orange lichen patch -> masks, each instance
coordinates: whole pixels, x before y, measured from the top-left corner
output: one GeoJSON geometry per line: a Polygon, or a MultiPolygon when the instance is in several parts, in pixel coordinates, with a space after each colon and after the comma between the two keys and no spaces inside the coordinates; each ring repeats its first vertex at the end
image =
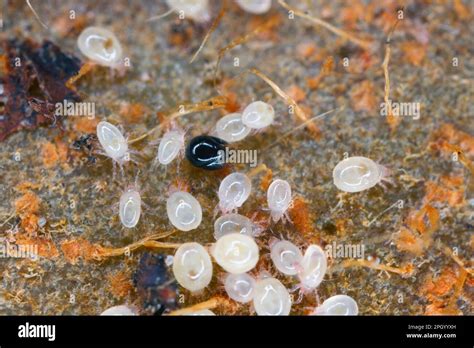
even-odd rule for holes
{"type": "Polygon", "coordinates": [[[423,45],[416,41],[409,41],[401,43],[401,49],[403,53],[403,57],[404,61],[416,66],[420,66],[423,62],[426,56],[427,46],[423,45]]]}
{"type": "Polygon", "coordinates": [[[0,72],[1,74],[5,74],[7,73],[7,69],[8,59],[6,55],[0,55],[0,72]]]}
{"type": "Polygon", "coordinates": [[[36,231],[38,227],[38,221],[39,219],[37,215],[33,214],[28,214],[24,216],[23,216],[21,220],[20,226],[23,230],[29,234],[30,234],[36,231]]]}
{"type": "Polygon", "coordinates": [[[448,204],[453,207],[457,207],[465,205],[465,193],[463,183],[458,181],[459,177],[454,177],[453,179],[449,179],[449,177],[445,177],[441,180],[441,184],[431,181],[426,182],[425,186],[426,192],[424,198],[424,202],[443,202],[448,204]]]}
{"type": "Polygon", "coordinates": [[[27,181],[23,182],[22,182],[15,186],[15,189],[19,191],[20,192],[25,193],[31,189],[38,189],[42,186],[39,184],[35,184],[31,182],[27,181]]]}
{"type": "Polygon", "coordinates": [[[237,94],[229,91],[223,95],[227,98],[227,102],[225,108],[224,106],[224,110],[227,112],[225,113],[233,113],[239,111],[241,107],[239,103],[238,102],[237,94]]]}
{"type": "Polygon", "coordinates": [[[299,102],[305,100],[306,96],[306,93],[299,87],[295,85],[291,85],[286,91],[286,94],[296,102],[299,102]]]}
{"type": "Polygon", "coordinates": [[[351,90],[350,95],[352,103],[353,108],[357,111],[374,111],[377,105],[374,86],[372,82],[368,80],[365,80],[360,83],[355,85],[351,90]]]}
{"type": "Polygon", "coordinates": [[[457,16],[462,20],[466,20],[470,19],[471,15],[471,11],[470,7],[464,5],[462,1],[463,0],[454,0],[454,10],[457,16]]]}
{"type": "Polygon", "coordinates": [[[282,22],[282,17],[280,13],[275,13],[269,16],[255,16],[248,22],[246,32],[254,32],[257,37],[264,40],[278,41],[279,38],[277,29],[275,30],[282,22]]]}
{"type": "Polygon", "coordinates": [[[95,118],[91,119],[86,117],[79,117],[74,120],[74,127],[75,131],[88,134],[91,133],[95,133],[96,131],[97,124],[99,123],[99,120],[95,118]]]}
{"type": "Polygon", "coordinates": [[[56,145],[52,143],[49,142],[42,145],[42,153],[43,165],[47,168],[51,168],[55,166],[58,162],[59,160],[59,156],[56,145]]]}
{"type": "Polygon", "coordinates": [[[474,136],[457,129],[451,124],[444,123],[441,127],[434,131],[431,137],[432,141],[430,142],[428,146],[430,149],[443,151],[449,154],[456,150],[451,146],[455,145],[459,146],[466,156],[474,156],[474,136]]]}
{"type": "Polygon", "coordinates": [[[361,74],[376,64],[380,64],[379,58],[367,51],[362,51],[361,53],[351,57],[346,68],[349,73],[356,74],[361,74]]]}
{"type": "Polygon", "coordinates": [[[38,196],[33,193],[33,192],[30,191],[26,191],[24,195],[17,199],[14,204],[16,213],[20,215],[35,214],[39,212],[41,202],[38,196]]]}
{"type": "Polygon", "coordinates": [[[395,234],[394,239],[395,244],[400,251],[408,252],[418,256],[423,254],[426,245],[424,240],[413,232],[406,228],[402,227],[399,232],[395,234]]]}
{"type": "Polygon", "coordinates": [[[40,236],[32,237],[24,234],[20,234],[16,236],[16,245],[33,246],[37,246],[38,256],[46,258],[51,259],[55,258],[59,256],[59,252],[56,246],[53,241],[44,237],[38,237],[40,236]]]}
{"type": "Polygon", "coordinates": [[[311,42],[305,42],[297,45],[296,50],[297,56],[300,58],[305,59],[310,58],[310,57],[315,55],[317,48],[315,44],[311,42]]]}
{"type": "Polygon", "coordinates": [[[411,230],[416,231],[423,235],[424,234],[430,235],[438,229],[440,216],[438,210],[429,204],[425,204],[420,210],[410,212],[407,218],[406,223],[411,230]]]}
{"type": "Polygon", "coordinates": [[[144,115],[148,112],[148,111],[147,107],[142,104],[138,103],[129,103],[125,102],[121,104],[120,108],[119,113],[122,118],[129,123],[137,123],[143,120],[144,115]]]}
{"type": "Polygon", "coordinates": [[[109,284],[108,290],[114,297],[118,299],[123,298],[129,295],[133,288],[131,281],[131,275],[129,271],[123,270],[107,276],[109,284]]]}
{"type": "Polygon", "coordinates": [[[325,59],[325,60],[317,77],[308,78],[306,81],[308,87],[313,90],[317,88],[325,77],[330,74],[331,71],[333,71],[335,66],[334,59],[331,55],[325,59]]]}
{"type": "Polygon", "coordinates": [[[87,261],[100,258],[103,251],[102,247],[91,243],[83,238],[74,239],[61,242],[61,249],[67,261],[72,264],[76,264],[79,258],[87,261]]]}
{"type": "Polygon", "coordinates": [[[260,185],[261,190],[266,192],[271,182],[273,177],[273,173],[271,169],[267,168],[265,175],[263,176],[261,180],[260,185]]]}
{"type": "Polygon", "coordinates": [[[306,202],[303,197],[297,196],[293,199],[292,207],[290,207],[289,212],[290,218],[297,231],[309,242],[319,244],[319,234],[314,226],[314,218],[310,211],[306,202]]]}
{"type": "Polygon", "coordinates": [[[423,284],[420,289],[420,294],[428,299],[429,303],[424,313],[428,315],[451,314],[460,314],[460,312],[456,305],[456,301],[461,291],[466,279],[467,274],[463,269],[458,268],[447,267],[443,269],[438,277],[434,278],[431,274],[426,277],[423,284]]]}

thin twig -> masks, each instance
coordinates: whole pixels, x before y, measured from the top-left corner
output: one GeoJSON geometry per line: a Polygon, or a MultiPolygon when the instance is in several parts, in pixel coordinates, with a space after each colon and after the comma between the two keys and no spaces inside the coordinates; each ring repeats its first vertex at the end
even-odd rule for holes
{"type": "Polygon", "coordinates": [[[355,36],[335,27],[321,19],[312,16],[297,9],[290,7],[286,2],[282,0],[278,0],[279,4],[289,11],[292,11],[296,15],[303,18],[307,19],[312,22],[325,28],[337,35],[360,46],[365,49],[369,49],[371,45],[371,42],[355,37],[355,36]]]}

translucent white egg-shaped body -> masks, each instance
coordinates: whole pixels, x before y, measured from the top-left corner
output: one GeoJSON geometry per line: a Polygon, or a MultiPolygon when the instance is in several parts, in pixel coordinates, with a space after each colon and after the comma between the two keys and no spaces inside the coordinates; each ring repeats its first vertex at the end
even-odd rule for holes
{"type": "Polygon", "coordinates": [[[253,299],[253,304],[257,315],[268,315],[278,316],[289,315],[292,306],[290,294],[283,284],[278,280],[269,276],[268,278],[261,279],[256,281],[253,299]]]}
{"type": "Polygon", "coordinates": [[[218,137],[230,143],[239,141],[245,138],[250,132],[250,128],[243,124],[242,119],[242,114],[238,113],[231,113],[221,118],[216,124],[216,132],[218,137]]]}
{"type": "Polygon", "coordinates": [[[78,38],[77,44],[81,53],[91,60],[101,65],[111,67],[116,67],[122,59],[123,53],[121,45],[114,33],[104,28],[98,27],[86,27],[81,33],[78,38]]]}
{"type": "Polygon", "coordinates": [[[236,2],[241,8],[247,12],[254,14],[262,14],[268,12],[271,7],[272,1],[273,0],[236,0],[236,2]]]}
{"type": "Polygon", "coordinates": [[[126,160],[129,154],[127,141],[123,135],[118,128],[110,123],[105,121],[98,122],[96,129],[99,142],[108,156],[114,160],[120,162],[126,160]]]}
{"type": "Polygon", "coordinates": [[[233,233],[238,233],[252,237],[253,235],[253,225],[252,221],[248,218],[242,215],[238,214],[225,214],[220,217],[215,221],[214,226],[214,236],[216,240],[217,240],[223,236],[233,233]]]}
{"type": "Polygon", "coordinates": [[[341,190],[347,192],[358,192],[369,189],[379,183],[382,178],[383,174],[382,166],[377,165],[375,162],[368,158],[356,156],[357,157],[350,157],[339,162],[333,170],[333,180],[336,187],[341,190]]]}
{"type": "Polygon", "coordinates": [[[314,312],[315,315],[332,315],[349,316],[353,316],[358,315],[358,306],[356,302],[352,297],[345,295],[335,295],[325,300],[322,305],[316,308],[314,312]]]}
{"type": "Polygon", "coordinates": [[[219,201],[219,208],[224,212],[228,212],[241,207],[243,203],[247,200],[251,192],[251,181],[245,174],[241,173],[231,173],[223,179],[220,185],[218,193],[219,201]]]}
{"type": "Polygon", "coordinates": [[[102,316],[133,316],[137,315],[136,310],[133,308],[126,305],[120,305],[112,307],[111,307],[107,309],[100,314],[102,316]]]}
{"type": "Polygon", "coordinates": [[[197,22],[206,22],[210,20],[210,15],[209,0],[166,0],[167,5],[181,16],[192,19],[197,22]]]}
{"type": "Polygon", "coordinates": [[[254,278],[246,273],[241,274],[231,274],[227,275],[224,285],[227,293],[230,298],[236,301],[241,303],[245,303],[250,302],[253,298],[254,291],[256,282],[254,278]]]}
{"type": "Polygon", "coordinates": [[[325,252],[319,246],[315,245],[310,245],[307,249],[301,261],[300,268],[298,272],[298,278],[300,279],[301,285],[304,289],[309,290],[314,289],[319,286],[325,275],[327,270],[327,258],[325,252]]]}
{"type": "Polygon", "coordinates": [[[278,270],[284,274],[289,275],[296,275],[298,267],[301,263],[303,256],[299,248],[291,242],[282,240],[275,243],[271,246],[271,258],[275,266],[278,270]]]}
{"type": "Polygon", "coordinates": [[[192,311],[194,312],[189,312],[183,315],[190,316],[215,316],[216,314],[212,311],[208,309],[201,309],[203,310],[192,311]]]}
{"type": "Polygon", "coordinates": [[[275,114],[273,107],[269,104],[261,101],[255,101],[248,105],[244,110],[242,114],[242,120],[243,124],[250,128],[257,129],[261,129],[267,127],[273,123],[275,114]]]}
{"type": "Polygon", "coordinates": [[[181,286],[190,291],[198,291],[204,289],[210,282],[212,278],[213,268],[210,256],[204,247],[198,243],[192,242],[182,244],[177,250],[173,259],[173,273],[177,281],[181,286]]]}
{"type": "Polygon", "coordinates": [[[202,220],[202,209],[200,203],[189,193],[182,191],[177,191],[170,195],[166,204],[168,217],[173,226],[182,231],[189,231],[197,228],[200,224],[202,220]]]}
{"type": "Polygon", "coordinates": [[[171,130],[166,133],[161,140],[158,148],[157,159],[160,164],[167,165],[173,161],[184,148],[184,138],[183,133],[179,131],[171,130]]]}
{"type": "Polygon", "coordinates": [[[270,185],[267,191],[267,203],[271,212],[272,217],[273,221],[278,221],[285,213],[288,209],[291,203],[292,199],[292,193],[291,188],[288,182],[280,179],[275,179],[270,185]]]}
{"type": "Polygon", "coordinates": [[[141,197],[138,191],[134,189],[129,189],[124,192],[120,198],[119,209],[119,214],[120,220],[123,225],[128,228],[132,228],[136,226],[139,220],[141,213],[141,197]]]}
{"type": "Polygon", "coordinates": [[[216,241],[211,250],[212,255],[216,261],[223,269],[232,274],[241,274],[249,271],[255,267],[259,258],[259,250],[257,245],[253,238],[242,234],[234,233],[223,236],[216,241]]]}

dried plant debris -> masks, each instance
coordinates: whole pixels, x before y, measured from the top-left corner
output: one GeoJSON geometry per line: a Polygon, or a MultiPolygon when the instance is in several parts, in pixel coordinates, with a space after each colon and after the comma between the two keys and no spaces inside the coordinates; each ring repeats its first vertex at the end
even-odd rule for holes
{"type": "Polygon", "coordinates": [[[11,134],[21,129],[34,129],[40,126],[49,125],[54,125],[59,121],[55,111],[55,104],[67,101],[80,101],[79,95],[65,86],[67,80],[79,71],[81,64],[79,59],[63,52],[58,46],[49,41],[45,41],[40,45],[30,40],[19,41],[18,38],[4,41],[3,48],[6,54],[5,65],[5,74],[0,81],[3,86],[2,97],[4,101],[4,114],[0,120],[0,142],[11,134]]]}
{"type": "Polygon", "coordinates": [[[166,255],[162,254],[153,254],[146,251],[141,257],[136,271],[133,276],[133,283],[135,287],[144,313],[156,315],[160,315],[167,311],[174,310],[178,307],[178,286],[170,271],[169,267],[166,263],[166,255]]]}

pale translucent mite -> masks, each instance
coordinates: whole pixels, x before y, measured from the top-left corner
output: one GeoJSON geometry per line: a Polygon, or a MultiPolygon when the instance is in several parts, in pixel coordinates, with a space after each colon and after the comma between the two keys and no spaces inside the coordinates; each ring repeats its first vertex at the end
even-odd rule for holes
{"type": "Polygon", "coordinates": [[[156,159],[160,164],[167,165],[173,161],[177,156],[183,153],[184,149],[184,132],[177,130],[171,130],[165,133],[160,142],[159,145],[156,159]]]}
{"type": "Polygon", "coordinates": [[[123,53],[121,45],[115,34],[105,28],[97,27],[86,27],[81,33],[78,38],[77,44],[81,53],[94,62],[100,65],[110,67],[116,67],[122,61],[123,53]]]}
{"type": "Polygon", "coordinates": [[[236,2],[241,8],[247,12],[254,14],[262,14],[268,12],[271,7],[272,1],[273,0],[236,0],[236,2]]]}
{"type": "Polygon", "coordinates": [[[131,228],[135,227],[138,223],[140,218],[141,212],[141,198],[140,194],[137,190],[133,188],[129,188],[122,194],[120,198],[119,209],[119,214],[120,220],[123,226],[127,228],[131,228]]]}
{"type": "Polygon", "coordinates": [[[295,245],[289,241],[281,240],[274,243],[270,246],[270,255],[273,262],[276,268],[282,273],[288,275],[296,275],[301,264],[303,256],[299,248],[295,245]]]}
{"type": "Polygon", "coordinates": [[[339,162],[333,170],[333,180],[335,185],[339,190],[347,192],[358,192],[366,190],[375,186],[388,176],[388,170],[384,167],[365,157],[355,156],[357,157],[350,157],[339,162]]]}
{"type": "Polygon", "coordinates": [[[100,314],[102,316],[133,316],[137,315],[136,309],[127,305],[119,305],[117,306],[111,307],[107,309],[100,314]]]}
{"type": "Polygon", "coordinates": [[[257,315],[265,316],[278,316],[289,315],[292,304],[290,294],[283,284],[278,280],[269,276],[268,278],[260,279],[256,281],[253,299],[253,304],[257,315]]]}
{"type": "Polygon", "coordinates": [[[220,185],[218,193],[219,203],[219,207],[222,212],[226,213],[234,210],[242,206],[242,205],[248,198],[251,192],[251,182],[249,178],[245,174],[241,173],[232,173],[225,177],[222,181],[220,185]]]}
{"type": "Polygon", "coordinates": [[[184,288],[192,292],[201,290],[208,286],[212,278],[213,268],[210,256],[204,247],[198,243],[194,242],[182,244],[177,250],[173,259],[173,273],[178,283],[184,288]]]}
{"type": "Polygon", "coordinates": [[[211,253],[219,266],[229,273],[234,274],[238,274],[247,272],[253,269],[257,264],[259,257],[259,250],[257,245],[253,238],[239,233],[234,233],[223,236],[217,240],[211,249],[211,253]]]}
{"type": "Polygon", "coordinates": [[[220,239],[223,236],[233,233],[238,233],[252,237],[253,237],[253,225],[252,221],[248,218],[242,215],[238,214],[225,214],[220,217],[215,221],[214,226],[214,236],[216,240],[220,239]]]}
{"type": "Polygon", "coordinates": [[[272,220],[275,222],[279,221],[286,213],[292,201],[292,193],[291,188],[288,182],[280,179],[275,179],[270,185],[267,191],[267,203],[271,213],[272,220]]]}
{"type": "Polygon", "coordinates": [[[313,314],[316,315],[330,315],[349,316],[353,316],[358,315],[358,306],[356,302],[352,297],[345,295],[335,295],[325,300],[322,305],[316,308],[313,314]]]}
{"type": "Polygon", "coordinates": [[[224,284],[226,292],[230,298],[236,301],[241,303],[245,303],[249,302],[253,299],[256,281],[253,277],[246,273],[240,274],[230,274],[226,276],[224,284]]]}
{"type": "Polygon", "coordinates": [[[105,121],[100,121],[96,128],[98,140],[104,150],[106,155],[112,159],[115,162],[122,164],[125,162],[130,160],[130,152],[128,146],[127,140],[118,128],[110,123],[105,121]]]}
{"type": "Polygon", "coordinates": [[[173,226],[182,231],[189,231],[197,228],[200,224],[202,220],[202,209],[200,204],[192,195],[187,192],[182,191],[178,191],[171,194],[166,203],[168,217],[173,226]]]}
{"type": "Polygon", "coordinates": [[[216,124],[216,133],[218,137],[230,143],[236,142],[242,140],[247,137],[251,130],[250,128],[243,124],[242,119],[242,114],[238,113],[231,113],[221,118],[216,124]]]}
{"type": "Polygon", "coordinates": [[[250,128],[255,129],[261,129],[267,127],[273,123],[275,114],[273,107],[269,104],[262,101],[255,101],[248,105],[244,110],[242,114],[242,120],[243,124],[250,128]]]}
{"type": "Polygon", "coordinates": [[[325,252],[317,245],[310,245],[307,249],[301,261],[300,268],[298,272],[298,277],[301,283],[300,285],[303,291],[313,290],[317,288],[322,281],[326,273],[327,269],[327,258],[325,252]]]}
{"type": "Polygon", "coordinates": [[[197,22],[206,22],[210,20],[210,15],[209,0],[166,0],[167,5],[173,10],[182,18],[188,18],[193,20],[197,22]]]}

